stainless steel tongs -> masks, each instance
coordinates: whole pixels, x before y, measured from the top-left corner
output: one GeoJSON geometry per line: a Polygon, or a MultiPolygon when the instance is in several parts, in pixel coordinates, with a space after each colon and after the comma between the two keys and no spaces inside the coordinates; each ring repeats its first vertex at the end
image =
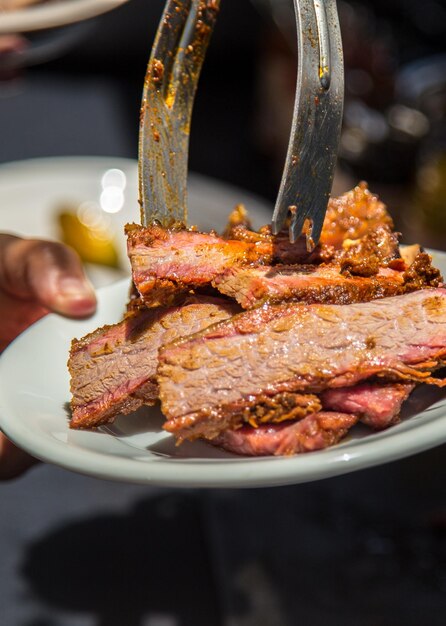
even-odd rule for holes
{"type": "Polygon", "coordinates": [[[145,79],[140,122],[139,161],[139,192],[142,224],[148,224],[156,220],[166,226],[176,223],[187,223],[187,173],[190,126],[194,99],[203,62],[219,9],[220,0],[167,0],[152,50],[145,79]]]}
{"type": "Polygon", "coordinates": [[[310,228],[307,232],[307,246],[310,251],[319,241],[332,185],[339,144],[342,121],[344,93],[344,79],[341,35],[335,0],[294,0],[298,38],[298,76],[293,120],[286,162],[272,221],[273,233],[277,234],[284,226],[290,214],[289,231],[290,241],[295,242],[301,233],[307,219],[310,223],[310,228]]]}
{"type": "MultiPolygon", "coordinates": [[[[147,70],[142,107],[139,158],[140,198],[143,225],[157,220],[166,225],[178,222],[186,224],[187,214],[186,204],[188,143],[193,102],[201,68],[219,8],[220,0],[168,0],[157,34],[147,70]]],[[[299,63],[294,115],[286,163],[272,222],[275,235],[281,230],[290,215],[289,230],[291,243],[298,238],[306,221],[310,222],[310,228],[306,230],[308,249],[314,247],[319,240],[333,179],[341,127],[343,107],[343,66],[341,38],[335,0],[294,0],[297,26],[299,63]]]]}

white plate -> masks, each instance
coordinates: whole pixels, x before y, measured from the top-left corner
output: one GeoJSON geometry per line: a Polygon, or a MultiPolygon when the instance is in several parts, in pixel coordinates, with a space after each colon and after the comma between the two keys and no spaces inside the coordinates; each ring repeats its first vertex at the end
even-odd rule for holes
{"type": "MultiPolygon", "coordinates": [[[[116,212],[107,214],[121,254],[123,266],[128,271],[128,265],[123,227],[125,223],[139,221],[137,162],[132,159],[109,157],[58,157],[26,160],[0,165],[0,227],[2,231],[8,230],[26,236],[59,238],[56,214],[62,206],[76,207],[85,201],[101,205],[102,194],[110,179],[109,173],[118,171],[119,185],[123,186],[122,207],[116,212]]],[[[189,223],[196,224],[203,229],[223,229],[229,213],[236,204],[242,202],[247,206],[257,226],[267,223],[271,218],[272,206],[258,197],[246,191],[201,175],[191,173],[188,184],[189,223]]]]}
{"type": "MultiPolygon", "coordinates": [[[[345,442],[329,449],[290,458],[268,458],[254,459],[237,457],[221,451],[203,442],[187,443],[175,448],[173,438],[161,430],[161,416],[157,409],[145,408],[131,416],[121,417],[112,425],[95,432],[71,431],[68,426],[69,379],[66,364],[71,338],[84,335],[99,326],[117,321],[121,318],[129,283],[125,280],[100,290],[98,313],[89,321],[72,321],[53,315],[41,320],[22,335],[7,349],[0,360],[0,426],[9,437],[21,447],[37,457],[75,471],[103,478],[156,485],[194,487],[248,487],[293,484],[334,476],[397,459],[443,443],[446,439],[446,391],[423,387],[416,391],[405,407],[402,423],[380,433],[372,434],[364,427],[355,427],[345,442]]],[[[435,263],[446,272],[446,254],[435,253],[435,263]]]]}
{"type": "Polygon", "coordinates": [[[129,0],[51,0],[41,4],[37,4],[14,11],[0,12],[0,34],[20,33],[63,26],[94,17],[116,8],[129,0]]]}
{"type": "MultiPolygon", "coordinates": [[[[137,162],[131,159],[86,157],[66,157],[60,158],[35,159],[0,165],[0,229],[24,236],[30,236],[59,239],[57,214],[63,206],[76,207],[86,202],[100,206],[105,183],[114,181],[107,172],[118,172],[118,178],[124,185],[121,209],[115,213],[103,213],[110,222],[110,229],[116,240],[121,263],[121,271],[118,278],[129,271],[123,227],[125,223],[139,221],[139,208],[137,200],[137,162]]],[[[272,210],[270,205],[250,193],[199,175],[191,174],[189,182],[189,203],[190,223],[198,224],[202,229],[223,228],[228,214],[235,204],[243,201],[254,216],[257,227],[269,221],[272,210]]],[[[96,286],[103,286],[116,280],[116,273],[99,266],[90,267],[89,275],[96,286]]]]}

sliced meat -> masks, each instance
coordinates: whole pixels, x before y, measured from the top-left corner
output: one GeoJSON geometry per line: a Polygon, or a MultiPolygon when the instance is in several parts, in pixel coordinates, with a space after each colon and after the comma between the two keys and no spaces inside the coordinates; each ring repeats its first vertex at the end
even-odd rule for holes
{"type": "Polygon", "coordinates": [[[267,225],[257,233],[247,229],[247,213],[239,207],[231,216],[229,229],[226,233],[231,239],[218,237],[215,233],[201,233],[196,230],[165,229],[157,225],[146,228],[133,224],[127,226],[128,253],[132,267],[133,280],[146,305],[155,307],[174,303],[186,291],[207,286],[228,268],[249,265],[253,263],[270,265],[277,262],[286,264],[327,262],[333,258],[336,248],[341,248],[346,239],[358,239],[380,226],[392,226],[383,204],[362,185],[340,198],[331,201],[321,240],[321,244],[310,254],[307,249],[305,234],[295,244],[290,244],[287,232],[282,232],[276,237],[271,234],[271,228],[267,225]],[[339,218],[339,223],[333,221],[339,218]]]}
{"type": "Polygon", "coordinates": [[[234,299],[245,309],[255,308],[267,303],[294,302],[344,304],[368,301],[388,296],[404,293],[404,273],[387,268],[381,268],[376,275],[367,277],[346,275],[342,273],[341,266],[333,264],[324,265],[280,266],[261,266],[233,267],[214,279],[213,284],[221,293],[234,299]]]}
{"type": "Polygon", "coordinates": [[[188,438],[191,429],[194,437],[218,435],[220,414],[228,406],[264,395],[272,396],[284,392],[316,393],[328,388],[349,387],[373,376],[383,377],[395,381],[420,381],[444,386],[446,382],[432,377],[431,372],[441,365],[446,352],[446,289],[428,289],[396,297],[350,305],[307,305],[267,306],[240,314],[188,339],[178,341],[160,350],[158,377],[163,412],[168,419],[165,428],[181,438],[188,438]]]}
{"type": "Polygon", "coordinates": [[[362,422],[376,430],[380,430],[395,424],[398,420],[402,404],[408,397],[414,388],[415,384],[371,384],[366,383],[347,388],[325,390],[321,395],[322,406],[327,409],[359,415],[362,422]]]}
{"type": "Polygon", "coordinates": [[[300,421],[289,424],[281,424],[265,425],[255,428],[244,426],[236,430],[225,431],[212,441],[212,443],[232,453],[251,456],[260,456],[273,455],[286,456],[323,449],[333,445],[340,441],[357,421],[357,416],[349,414],[322,411],[315,414],[311,414],[300,421]]]}
{"type": "Polygon", "coordinates": [[[205,234],[194,231],[165,229],[159,226],[143,227],[132,225],[127,227],[128,253],[131,263],[134,283],[147,306],[155,307],[172,303],[180,294],[194,288],[209,285],[214,278],[228,267],[271,259],[263,243],[249,243],[223,239],[214,234],[205,234]]]}
{"type": "Polygon", "coordinates": [[[321,410],[355,414],[359,416],[362,422],[377,430],[385,428],[397,422],[402,404],[414,388],[415,384],[385,383],[366,383],[348,387],[323,391],[320,395],[286,392],[271,396],[251,397],[213,411],[210,420],[198,419],[195,414],[187,415],[175,422],[182,432],[187,431],[187,438],[191,440],[204,435],[208,440],[218,436],[223,430],[235,430],[248,424],[255,429],[259,426],[300,420],[321,410]]]}
{"type": "MultiPolygon", "coordinates": [[[[432,266],[430,257],[425,253],[420,254],[405,272],[385,266],[384,259],[371,259],[370,274],[366,270],[366,256],[362,257],[362,267],[352,265],[352,260],[358,258],[355,253],[345,265],[344,261],[322,265],[260,266],[232,267],[214,279],[213,284],[221,293],[234,299],[245,309],[255,308],[267,303],[294,302],[340,304],[358,303],[406,293],[428,287],[437,287],[442,285],[442,278],[440,272],[432,266]]],[[[399,263],[405,268],[405,263],[400,259],[394,259],[399,263]]]]}
{"type": "Polygon", "coordinates": [[[112,421],[117,414],[129,414],[144,404],[153,404],[158,396],[158,389],[155,378],[159,345],[186,335],[200,331],[211,324],[229,318],[236,310],[232,304],[216,299],[198,299],[178,307],[162,310],[138,310],[118,324],[101,328],[81,339],[73,340],[68,365],[71,374],[72,410],[72,419],[70,424],[71,428],[88,428],[112,421]]]}

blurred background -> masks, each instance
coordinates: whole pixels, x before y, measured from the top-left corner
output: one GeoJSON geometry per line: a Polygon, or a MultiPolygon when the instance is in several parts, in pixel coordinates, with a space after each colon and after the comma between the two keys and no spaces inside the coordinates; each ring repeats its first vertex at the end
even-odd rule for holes
{"type": "MultiPolygon", "coordinates": [[[[73,475],[58,468],[40,467],[15,483],[0,486],[0,623],[9,626],[282,626],[309,625],[396,626],[443,625],[446,612],[446,509],[444,446],[404,461],[315,484],[274,490],[210,493],[181,492],[117,485],[73,475]]],[[[339,1],[346,69],[346,105],[335,194],[346,190],[364,178],[388,205],[405,240],[446,250],[446,3],[442,0],[339,1]]],[[[164,3],[160,0],[133,0],[98,18],[54,29],[0,36],[0,163],[39,157],[81,156],[136,157],[140,100],[149,51],[164,3]]],[[[221,13],[206,61],[195,106],[190,153],[190,170],[248,190],[267,206],[275,199],[286,150],[295,88],[296,62],[293,8],[290,0],[222,0],[221,13]]]]}
{"type": "MultiPolygon", "coordinates": [[[[338,176],[334,191],[339,193],[362,178],[386,200],[407,240],[416,234],[421,243],[443,247],[446,219],[443,212],[446,183],[446,4],[441,0],[400,0],[363,2],[339,2],[346,68],[346,107],[338,176]]],[[[1,127],[0,162],[38,156],[93,155],[136,157],[138,121],[142,82],[153,37],[164,2],[157,0],[133,0],[117,10],[74,26],[35,33],[10,45],[20,51],[1,55],[4,81],[0,86],[0,113],[1,127]],[[29,65],[12,81],[13,65],[29,65]]],[[[294,93],[296,66],[294,22],[292,0],[228,0],[224,1],[202,77],[194,114],[190,162],[191,169],[235,184],[273,201],[277,190],[287,144],[294,93]]]]}

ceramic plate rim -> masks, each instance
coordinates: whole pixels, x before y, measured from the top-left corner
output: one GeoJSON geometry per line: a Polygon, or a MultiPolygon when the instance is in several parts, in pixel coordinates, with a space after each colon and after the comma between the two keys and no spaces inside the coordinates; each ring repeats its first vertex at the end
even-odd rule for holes
{"type": "Polygon", "coordinates": [[[31,7],[5,13],[0,13],[0,34],[8,34],[12,32],[17,32],[22,33],[64,26],[98,16],[104,13],[114,9],[128,2],[129,0],[87,0],[61,0],[48,4],[36,5],[31,7]]]}

